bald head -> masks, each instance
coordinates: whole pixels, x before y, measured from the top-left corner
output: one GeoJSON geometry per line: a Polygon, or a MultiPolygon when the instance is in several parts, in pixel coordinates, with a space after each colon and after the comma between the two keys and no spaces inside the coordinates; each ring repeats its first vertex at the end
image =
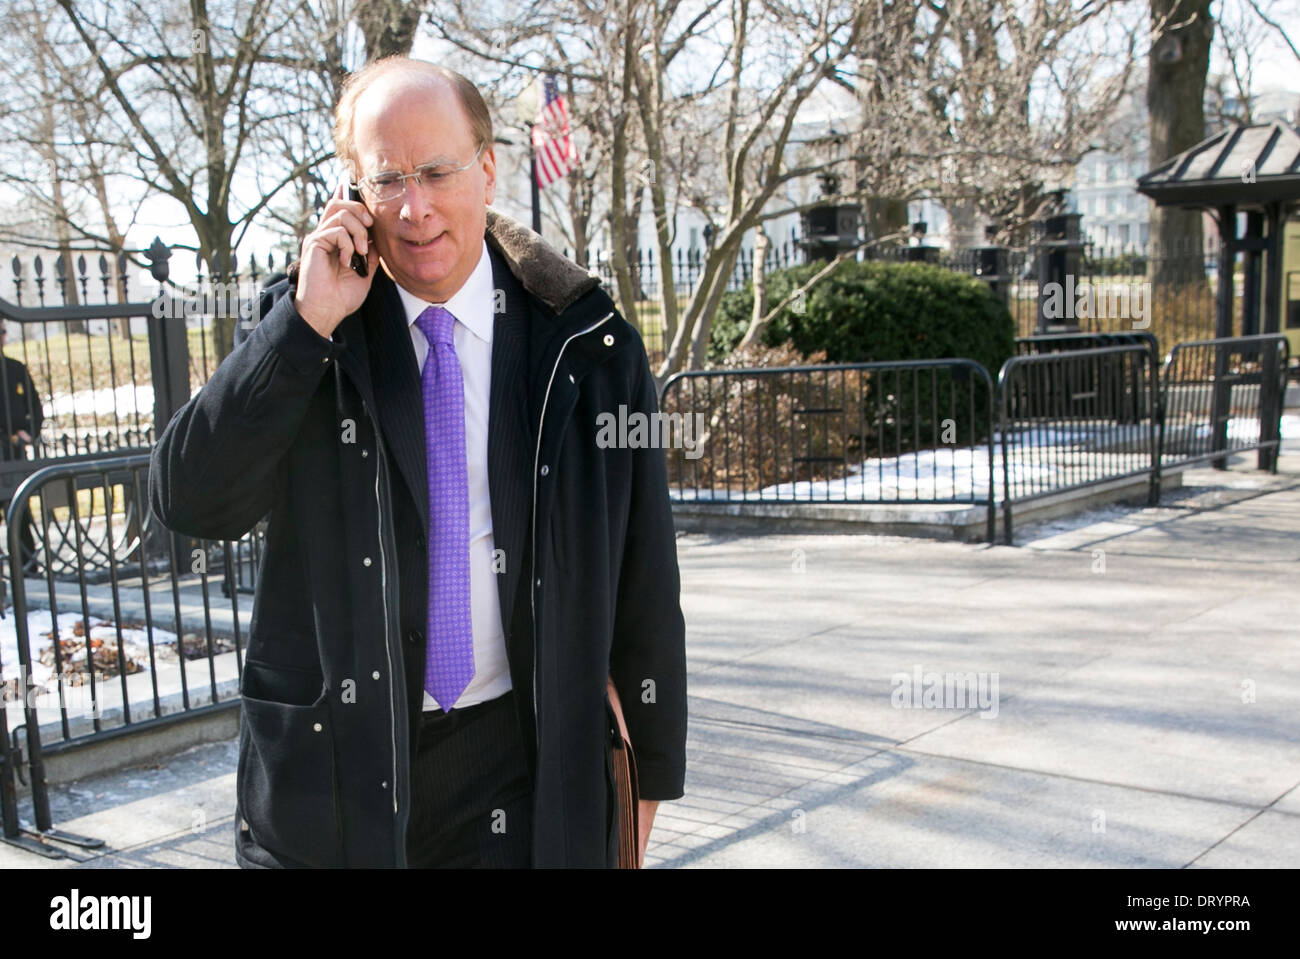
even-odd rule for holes
{"type": "MultiPolygon", "coordinates": [[[[493,141],[492,120],[487,106],[474,84],[456,71],[425,61],[402,56],[391,56],[371,63],[346,78],[336,112],[334,132],[336,155],[355,178],[363,174],[358,165],[357,120],[360,113],[365,121],[378,114],[382,107],[403,99],[415,103],[420,94],[440,100],[446,95],[454,98],[476,144],[491,145],[493,141]]],[[[415,121],[420,114],[406,114],[415,121]]]]}

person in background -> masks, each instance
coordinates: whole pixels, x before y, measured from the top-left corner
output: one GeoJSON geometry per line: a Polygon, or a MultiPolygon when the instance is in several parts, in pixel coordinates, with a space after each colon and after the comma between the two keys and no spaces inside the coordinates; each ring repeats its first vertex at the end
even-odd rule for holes
{"type": "MultiPolygon", "coordinates": [[[[2,428],[5,442],[0,443],[0,454],[6,462],[37,458],[37,444],[44,418],[43,406],[36,386],[23,362],[9,355],[6,348],[7,324],[0,320],[0,350],[4,355],[4,362],[0,369],[0,389],[4,397],[2,428]],[[30,447],[32,451],[30,458],[26,451],[30,447]]],[[[36,549],[31,513],[27,511],[23,516],[20,533],[22,549],[22,561],[25,568],[31,567],[36,549]]],[[[22,477],[16,477],[15,484],[20,481],[22,477]]]]}

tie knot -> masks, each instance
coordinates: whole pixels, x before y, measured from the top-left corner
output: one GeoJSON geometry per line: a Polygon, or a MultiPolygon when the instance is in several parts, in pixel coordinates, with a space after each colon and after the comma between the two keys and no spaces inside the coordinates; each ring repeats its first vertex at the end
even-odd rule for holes
{"type": "Polygon", "coordinates": [[[430,344],[452,344],[454,323],[456,318],[443,307],[431,306],[422,311],[415,321],[430,344]]]}

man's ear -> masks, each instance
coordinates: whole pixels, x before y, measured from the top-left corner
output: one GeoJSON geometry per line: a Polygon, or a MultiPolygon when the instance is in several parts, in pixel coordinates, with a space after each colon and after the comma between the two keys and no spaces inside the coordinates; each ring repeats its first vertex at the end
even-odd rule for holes
{"type": "Polygon", "coordinates": [[[482,162],[485,175],[485,205],[491,205],[493,201],[495,188],[495,174],[496,168],[494,146],[490,144],[485,148],[482,158],[482,162]]]}

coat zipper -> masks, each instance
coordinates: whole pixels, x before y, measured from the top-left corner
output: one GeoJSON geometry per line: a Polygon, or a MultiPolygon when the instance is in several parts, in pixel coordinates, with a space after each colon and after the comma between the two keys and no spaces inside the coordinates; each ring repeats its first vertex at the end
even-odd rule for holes
{"type": "Polygon", "coordinates": [[[540,448],[544,430],[545,414],[553,382],[565,349],[572,340],[597,328],[614,316],[614,312],[610,312],[605,317],[588,327],[569,336],[560,347],[544,394],[538,429],[533,475],[532,530],[532,545],[530,579],[533,666],[532,673],[532,696],[536,750],[540,763],[540,732],[536,677],[538,635],[536,623],[537,519],[537,481],[540,464],[540,448]]]}
{"type": "Polygon", "coordinates": [[[382,446],[378,426],[367,405],[367,413],[370,418],[376,439],[376,449],[377,455],[375,488],[378,516],[378,540],[381,569],[381,595],[383,599],[385,648],[389,682],[393,769],[392,782],[393,810],[395,817],[398,812],[398,780],[396,732],[397,714],[393,693],[394,673],[391,654],[390,629],[388,612],[389,596],[386,571],[386,549],[383,538],[384,526],[384,514],[380,486],[380,480],[383,473],[386,454],[382,446]]]}

